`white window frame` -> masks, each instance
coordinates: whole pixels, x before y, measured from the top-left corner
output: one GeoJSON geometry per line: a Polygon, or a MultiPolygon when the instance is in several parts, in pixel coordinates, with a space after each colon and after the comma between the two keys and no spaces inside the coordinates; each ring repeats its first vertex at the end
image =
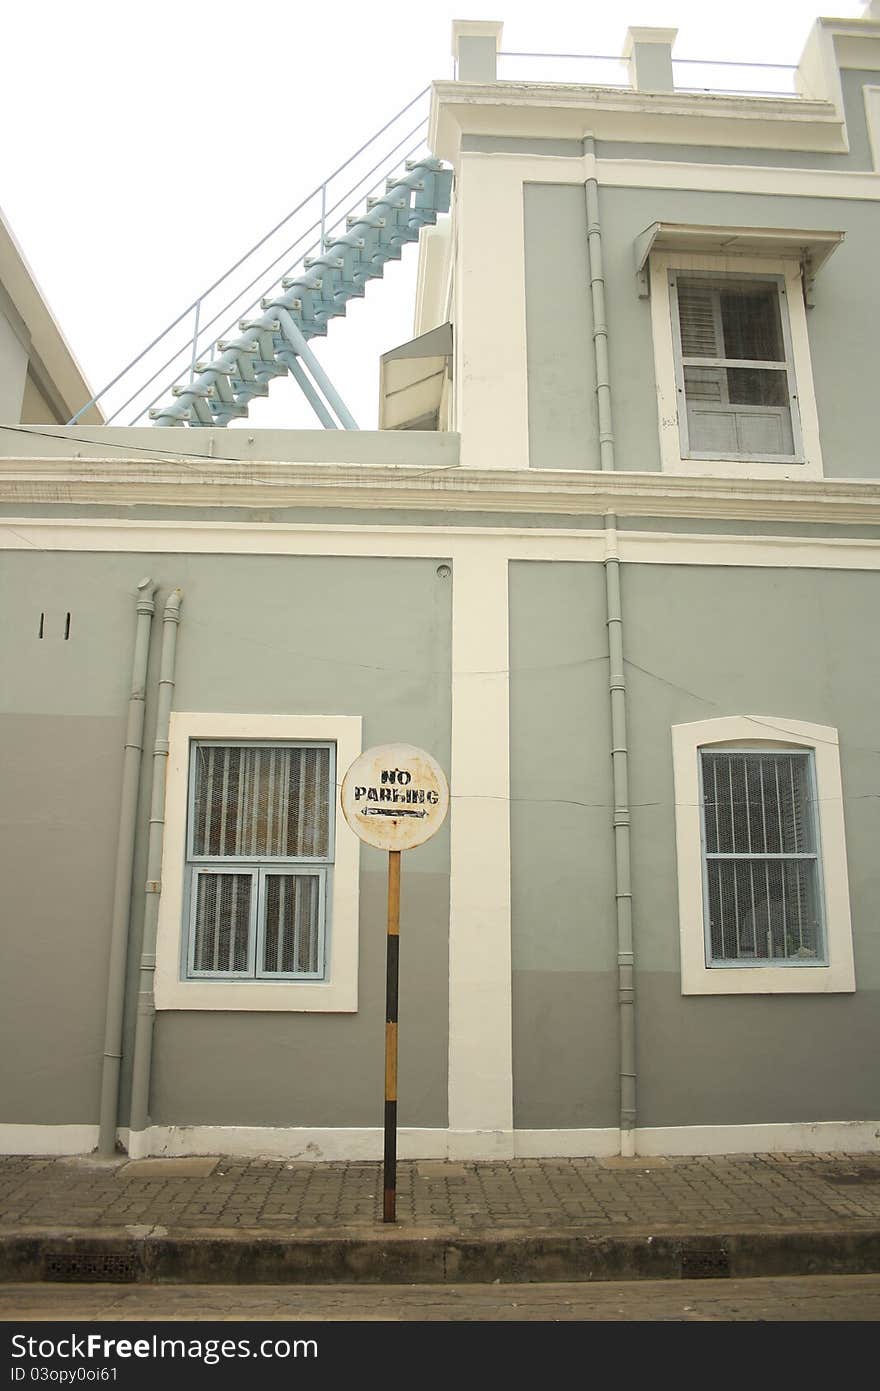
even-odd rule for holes
{"type": "Polygon", "coordinates": [[[729,716],[672,727],[672,737],[682,994],[765,994],[854,992],[855,982],[838,735],[835,728],[771,716],[729,716]],[[707,963],[700,769],[702,749],[771,751],[778,748],[811,751],[815,775],[817,828],[820,853],[820,882],[824,899],[824,932],[825,960],[795,964],[707,963]]]}
{"type": "Polygon", "coordinates": [[[747,255],[722,256],[689,252],[659,251],[650,254],[651,307],[662,470],[692,476],[740,477],[770,479],[822,478],[823,470],[800,262],[782,257],[747,255]],[[671,285],[674,276],[692,273],[715,281],[728,277],[748,280],[775,278],[785,292],[780,301],[788,366],[796,386],[791,403],[795,456],[723,455],[685,452],[679,410],[684,410],[678,328],[671,285]]]}
{"type": "MultiPolygon", "coordinates": [[[[788,295],[783,276],[777,275],[717,276],[710,272],[682,272],[676,269],[669,271],[670,306],[676,373],[676,384],[682,458],[708,460],[731,457],[727,452],[695,448],[691,441],[685,381],[686,368],[682,342],[678,298],[678,285],[681,278],[697,283],[704,282],[707,289],[718,292],[725,286],[762,284],[775,287],[784,355],[784,368],[777,369],[785,375],[786,407],[792,439],[792,450],[786,454],[763,454],[759,452],[739,451],[733,456],[748,462],[763,462],[776,464],[803,463],[797,386],[793,358],[787,301],[788,295]]],[[[721,335],[721,308],[718,300],[715,308],[716,334],[721,335]]],[[[706,366],[702,358],[690,358],[688,365],[706,366]]],[[[716,363],[734,366],[734,359],[718,358],[716,363]]],[[[753,360],[757,368],[774,370],[769,364],[753,360]]],[[[735,410],[772,409],[757,407],[726,407],[735,410]]]]}
{"type": "Polygon", "coordinates": [[[325,971],[322,979],[232,977],[186,977],[189,934],[188,881],[192,867],[187,860],[192,745],[200,740],[235,743],[330,743],[335,745],[336,783],[362,750],[362,721],[360,716],[316,716],[172,712],[166,784],[166,813],[154,991],[156,1009],[339,1012],[354,1012],[357,1008],[359,929],[359,841],[344,821],[338,796],[334,794],[334,863],[328,878],[324,942],[325,971]]]}

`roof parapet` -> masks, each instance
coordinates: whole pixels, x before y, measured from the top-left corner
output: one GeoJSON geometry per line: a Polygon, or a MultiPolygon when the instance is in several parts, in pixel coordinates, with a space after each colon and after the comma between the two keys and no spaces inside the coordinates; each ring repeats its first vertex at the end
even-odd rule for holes
{"type": "Polygon", "coordinates": [[[629,27],[622,55],[628,64],[631,84],[637,91],[673,91],[675,87],[672,63],[672,49],[679,30],[673,28],[659,28],[629,27]]]}
{"type": "Polygon", "coordinates": [[[497,59],[501,46],[503,23],[499,21],[478,21],[454,20],[452,26],[452,55],[455,61],[456,78],[461,81],[492,82],[497,81],[497,59]]]}

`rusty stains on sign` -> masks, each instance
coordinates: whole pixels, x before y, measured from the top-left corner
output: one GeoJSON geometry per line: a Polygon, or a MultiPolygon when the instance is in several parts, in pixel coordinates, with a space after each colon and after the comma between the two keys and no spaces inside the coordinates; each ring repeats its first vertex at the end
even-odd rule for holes
{"type": "Polygon", "coordinates": [[[384,850],[400,850],[413,848],[427,841],[439,828],[447,814],[449,799],[448,787],[444,773],[430,754],[413,746],[402,744],[389,744],[369,749],[352,764],[344,778],[341,793],[342,807],[346,820],[362,841],[384,850]]]}

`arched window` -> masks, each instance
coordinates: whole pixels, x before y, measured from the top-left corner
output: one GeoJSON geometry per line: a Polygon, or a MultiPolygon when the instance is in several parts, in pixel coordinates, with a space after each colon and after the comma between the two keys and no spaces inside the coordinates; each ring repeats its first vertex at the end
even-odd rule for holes
{"type": "Polygon", "coordinates": [[[673,727],[673,745],[683,993],[762,993],[852,991],[854,982],[842,799],[837,733],[833,728],[770,717],[734,716],[673,727]]]}

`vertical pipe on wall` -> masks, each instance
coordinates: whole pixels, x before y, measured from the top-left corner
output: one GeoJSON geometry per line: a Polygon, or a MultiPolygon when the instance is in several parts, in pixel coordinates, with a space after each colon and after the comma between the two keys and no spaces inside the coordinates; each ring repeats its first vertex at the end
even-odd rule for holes
{"type": "Polygon", "coordinates": [[[101,1155],[110,1156],[115,1152],[125,984],[137,807],[143,742],[145,691],[152,617],[155,610],[154,596],[156,585],[146,577],[137,586],[135,642],[124,749],[118,837],[115,868],[101,1089],[98,1151],[101,1155]]]}
{"type": "MultiPolygon", "coordinates": [[[[626,684],[623,654],[623,621],[616,515],[608,513],[605,518],[606,550],[605,559],[606,615],[609,649],[609,690],[611,713],[611,741],[618,987],[619,1115],[621,1155],[631,1156],[635,1153],[636,1103],[635,1001],[627,728],[626,723],[626,684]]],[[[593,175],[586,180],[588,255],[592,308],[601,469],[613,470],[615,465],[604,275],[597,177],[593,175]]],[[[592,137],[584,141],[585,153],[595,171],[595,145],[592,137]]]]}
{"type": "MultiPolygon", "coordinates": [[[[597,178],[593,176],[586,179],[586,191],[588,258],[593,318],[593,337],[596,373],[596,385],[599,425],[600,464],[603,470],[613,470],[615,466],[608,345],[608,333],[605,302],[605,288],[597,178]]],[[[586,155],[592,158],[595,169],[595,141],[589,137],[584,143],[586,155]]]]}
{"type": "Polygon", "coordinates": [[[130,1125],[131,1139],[147,1127],[153,1039],[155,956],[160,893],[165,812],[165,796],[170,718],[174,690],[177,635],[183,591],[175,588],[168,597],[163,614],[163,628],[154,752],[148,848],[145,908],[133,1060],[130,1125]]]}
{"type": "Polygon", "coordinates": [[[619,1067],[621,1155],[631,1156],[635,1153],[636,1095],[634,948],[633,938],[627,729],[626,722],[626,686],[623,653],[623,624],[616,517],[610,513],[605,519],[606,548],[605,563],[607,619],[609,651],[609,686],[611,710],[613,797],[613,827],[615,851],[615,878],[619,1019],[619,1067]]]}

